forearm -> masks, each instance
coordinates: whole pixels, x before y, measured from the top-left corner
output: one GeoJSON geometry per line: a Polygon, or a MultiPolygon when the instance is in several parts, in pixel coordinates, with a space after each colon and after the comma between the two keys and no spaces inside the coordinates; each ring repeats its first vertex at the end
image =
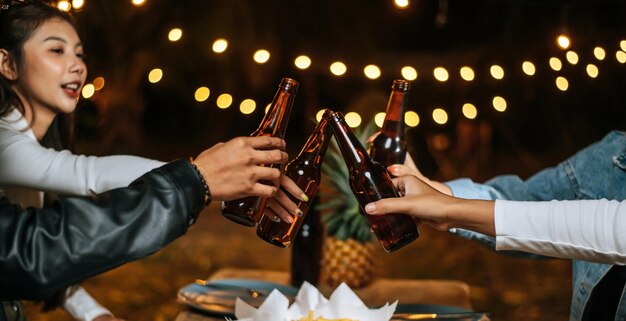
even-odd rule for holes
{"type": "Polygon", "coordinates": [[[37,210],[32,208],[23,212],[3,199],[0,212],[0,299],[43,299],[64,287],[132,260],[144,257],[154,252],[183,234],[203,207],[203,188],[197,175],[187,162],[179,161],[155,170],[143,176],[129,187],[110,191],[93,199],[79,198],[68,198],[56,203],[54,207],[37,210]]]}
{"type": "Polygon", "coordinates": [[[451,228],[461,228],[471,230],[491,236],[495,236],[494,209],[495,205],[495,201],[479,200],[472,200],[456,198],[451,198],[452,201],[444,204],[444,208],[447,224],[448,222],[451,228]]]}

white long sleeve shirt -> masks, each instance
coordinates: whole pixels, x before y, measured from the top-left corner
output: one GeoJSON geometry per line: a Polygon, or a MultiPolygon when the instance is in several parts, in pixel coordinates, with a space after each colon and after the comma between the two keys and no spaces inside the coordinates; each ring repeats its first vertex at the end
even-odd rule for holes
{"type": "Polygon", "coordinates": [[[525,202],[497,200],[495,204],[495,216],[496,250],[516,250],[543,255],[562,258],[578,259],[595,262],[626,265],[626,201],[603,200],[550,201],[544,202],[525,202]]]}
{"type": "MultiPolygon", "coordinates": [[[[158,161],[127,155],[99,157],[72,154],[69,150],[59,151],[41,146],[37,141],[27,122],[18,110],[15,109],[0,120],[0,194],[23,206],[43,207],[43,191],[55,192],[60,194],[86,196],[103,192],[115,188],[126,186],[143,174],[165,163],[158,161]]],[[[63,307],[76,319],[82,321],[91,321],[97,316],[111,313],[80,287],[63,302],[63,307]]]]}

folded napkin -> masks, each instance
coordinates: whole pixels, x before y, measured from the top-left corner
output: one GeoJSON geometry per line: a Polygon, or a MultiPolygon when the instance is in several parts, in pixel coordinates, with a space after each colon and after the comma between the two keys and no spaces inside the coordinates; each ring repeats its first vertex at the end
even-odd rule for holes
{"type": "Polygon", "coordinates": [[[308,320],[308,316],[312,313],[312,319],[316,320],[321,317],[325,319],[346,319],[362,321],[386,321],[390,320],[397,306],[397,299],[392,305],[388,303],[378,309],[369,309],[355,293],[344,283],[338,286],[327,300],[316,287],[305,281],[299,290],[294,302],[290,305],[287,297],[277,290],[273,290],[258,309],[237,298],[235,306],[235,316],[240,321],[277,321],[308,320]]]}

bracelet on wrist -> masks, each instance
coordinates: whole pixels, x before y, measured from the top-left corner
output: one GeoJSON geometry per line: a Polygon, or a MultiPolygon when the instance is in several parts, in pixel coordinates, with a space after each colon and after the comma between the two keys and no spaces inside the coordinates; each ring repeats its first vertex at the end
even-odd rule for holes
{"type": "Polygon", "coordinates": [[[192,168],[193,168],[200,178],[204,191],[203,202],[204,200],[204,205],[207,206],[210,204],[211,200],[211,195],[209,187],[202,173],[196,165],[194,164],[192,159],[190,158],[189,162],[192,168]]]}

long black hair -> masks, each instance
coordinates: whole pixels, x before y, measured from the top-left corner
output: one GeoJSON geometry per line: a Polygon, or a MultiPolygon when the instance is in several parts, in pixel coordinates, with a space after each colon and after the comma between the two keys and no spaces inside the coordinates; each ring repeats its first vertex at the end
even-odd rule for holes
{"type": "MultiPolygon", "coordinates": [[[[58,19],[68,22],[76,29],[73,17],[69,14],[59,10],[48,3],[40,1],[28,1],[4,0],[0,8],[0,49],[7,50],[9,58],[15,69],[19,71],[23,67],[24,59],[24,44],[43,23],[52,19],[58,19]]],[[[43,146],[53,148],[57,150],[66,149],[73,149],[74,141],[74,113],[57,115],[40,142],[43,146]]],[[[5,116],[15,108],[24,116],[25,106],[17,94],[11,87],[11,81],[0,75],[0,117],[5,116]]],[[[47,311],[56,308],[65,300],[66,296],[74,291],[75,287],[71,287],[60,291],[47,300],[43,302],[43,310],[47,311]]],[[[50,202],[57,196],[51,193],[45,193],[45,204],[50,202]]],[[[35,118],[34,112],[32,113],[31,125],[35,118]]]]}
{"type": "MultiPolygon", "coordinates": [[[[12,63],[16,69],[20,70],[24,62],[24,43],[28,40],[41,24],[52,19],[58,19],[68,22],[76,29],[75,21],[69,13],[62,11],[43,1],[27,1],[5,0],[0,9],[0,49],[6,50],[12,63]]],[[[44,146],[58,149],[73,149],[74,141],[74,114],[58,114],[41,142],[44,146]]],[[[25,106],[17,94],[11,87],[11,81],[0,76],[0,117],[5,116],[15,108],[24,116],[25,106]]],[[[32,123],[36,117],[33,113],[32,123]]]]}

